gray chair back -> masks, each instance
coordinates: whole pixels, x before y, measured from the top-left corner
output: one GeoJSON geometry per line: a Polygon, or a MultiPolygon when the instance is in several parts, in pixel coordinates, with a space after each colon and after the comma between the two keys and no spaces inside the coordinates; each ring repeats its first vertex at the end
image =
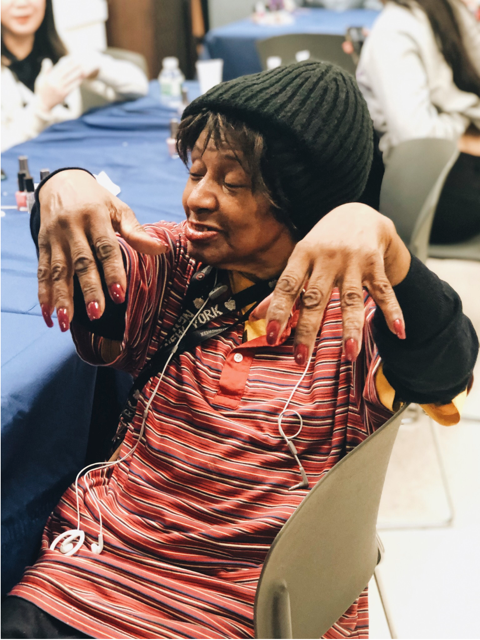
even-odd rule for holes
{"type": "Polygon", "coordinates": [[[462,242],[443,245],[429,245],[428,252],[429,257],[445,259],[460,259],[465,260],[480,261],[480,233],[474,237],[462,242]]]}
{"type": "Polygon", "coordinates": [[[355,74],[355,65],[350,55],[346,54],[341,47],[345,37],[338,35],[314,34],[284,34],[257,41],[256,45],[263,69],[267,69],[266,62],[268,57],[273,56],[279,56],[282,60],[283,65],[290,64],[296,61],[295,54],[299,51],[308,50],[310,53],[310,59],[335,63],[350,73],[355,74]]]}
{"type": "MultiPolygon", "coordinates": [[[[148,79],[149,75],[147,62],[145,57],[139,53],[119,48],[109,47],[104,52],[114,58],[128,61],[139,67],[145,74],[148,79]]],[[[91,109],[107,105],[109,102],[105,97],[98,94],[88,88],[88,86],[82,85],[80,88],[82,103],[82,107],[84,112],[91,109]]]]}
{"type": "Polygon", "coordinates": [[[378,548],[376,538],[376,525],[379,505],[389,460],[405,407],[332,468],[312,489],[281,530],[272,544],[263,567],[256,594],[254,618],[255,638],[320,638],[349,608],[367,585],[378,561],[378,548]]]}
{"type": "Polygon", "coordinates": [[[425,138],[406,141],[393,148],[387,158],[380,196],[380,212],[392,219],[400,236],[412,253],[425,262],[429,252],[429,239],[436,208],[445,180],[459,153],[455,142],[446,139],[425,138]]]}

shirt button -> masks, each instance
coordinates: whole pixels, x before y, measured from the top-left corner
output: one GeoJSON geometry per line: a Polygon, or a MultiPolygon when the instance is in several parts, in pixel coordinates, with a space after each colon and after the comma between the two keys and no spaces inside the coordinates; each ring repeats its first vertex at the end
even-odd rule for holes
{"type": "Polygon", "coordinates": [[[238,362],[242,362],[243,358],[243,355],[240,353],[235,353],[233,358],[235,362],[240,363],[238,362]]]}

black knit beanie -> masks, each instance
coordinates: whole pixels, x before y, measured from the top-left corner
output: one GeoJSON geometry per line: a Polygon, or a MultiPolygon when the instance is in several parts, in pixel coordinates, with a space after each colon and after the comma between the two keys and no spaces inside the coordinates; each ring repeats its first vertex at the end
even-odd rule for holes
{"type": "Polygon", "coordinates": [[[366,185],[373,157],[373,127],[367,106],[353,76],[332,63],[306,61],[242,77],[218,85],[192,102],[184,111],[183,118],[207,111],[218,112],[242,121],[263,135],[267,146],[266,182],[274,195],[280,191],[287,196],[281,204],[298,237],[304,236],[321,217],[340,204],[358,201],[366,185]]]}

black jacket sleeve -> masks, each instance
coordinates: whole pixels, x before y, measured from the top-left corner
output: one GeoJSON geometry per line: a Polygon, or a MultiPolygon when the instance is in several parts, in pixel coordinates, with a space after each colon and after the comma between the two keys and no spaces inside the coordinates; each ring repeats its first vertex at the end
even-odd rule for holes
{"type": "Polygon", "coordinates": [[[377,308],[373,321],[373,334],[382,360],[385,377],[395,390],[397,399],[407,402],[447,404],[469,385],[479,348],[478,339],[470,320],[463,314],[461,301],[458,295],[447,283],[442,281],[418,259],[412,255],[411,266],[405,279],[393,288],[404,315],[406,330],[406,340],[400,340],[389,330],[381,310],[377,308]]]}
{"type": "MultiPolygon", "coordinates": [[[[100,265],[98,265],[105,299],[105,309],[104,313],[100,319],[95,321],[90,321],[87,314],[85,303],[79,282],[77,276],[74,276],[74,317],[73,322],[85,327],[88,331],[113,340],[122,340],[125,329],[125,317],[127,301],[118,305],[114,303],[110,297],[107,286],[104,279],[103,272],[100,265]]],[[[72,169],[86,170],[89,174],[88,170],[77,167],[69,167],[56,170],[43,179],[36,189],[35,196],[35,202],[31,212],[30,221],[30,228],[32,237],[36,247],[38,257],[38,239],[40,228],[41,217],[39,195],[40,190],[45,183],[52,177],[61,171],[72,169]]]]}

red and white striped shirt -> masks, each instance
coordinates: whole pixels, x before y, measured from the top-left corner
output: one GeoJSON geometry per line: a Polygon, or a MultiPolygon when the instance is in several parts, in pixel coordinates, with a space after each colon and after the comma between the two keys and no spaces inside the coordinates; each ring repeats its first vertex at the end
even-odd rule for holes
{"type": "MultiPolygon", "coordinates": [[[[294,313],[278,346],[267,346],[265,335],[243,343],[243,327],[227,316],[208,325],[228,323],[227,331],[198,345],[193,353],[185,352],[172,361],[152,402],[143,436],[134,454],[111,469],[91,472],[87,480],[101,508],[105,548],[99,556],[89,551],[99,532],[98,510],[82,479],[79,484],[81,523],[87,542],[76,555],[68,557],[48,547],[59,533],[77,527],[75,487],[68,488],[46,525],[40,557],[10,594],[27,599],[54,616],[95,638],[241,638],[253,636],[253,608],[256,586],[267,551],[276,535],[309,490],[287,490],[298,482],[298,468],[278,430],[278,416],[304,370],[293,361],[293,329],[297,317],[294,313]]],[[[340,299],[335,289],[326,310],[308,370],[289,407],[301,413],[304,427],[295,442],[311,487],[345,455],[391,416],[376,397],[375,374],[379,359],[369,326],[376,306],[365,292],[365,322],[363,349],[354,366],[343,357],[340,299]]],[[[173,251],[157,258],[138,254],[123,242],[128,278],[128,301],[122,353],[112,365],[136,375],[155,352],[180,313],[188,283],[199,266],[187,256],[182,225],[160,223],[146,228],[151,234],[169,240],[173,251]]],[[[369,634],[366,591],[328,633],[326,637],[365,637],[369,634]]],[[[136,444],[144,410],[159,379],[154,376],[145,386],[120,451],[121,458],[136,444]]],[[[104,364],[101,355],[105,339],[76,326],[73,334],[81,357],[94,364],[104,364]]],[[[298,419],[289,413],[282,423],[288,436],[298,429],[298,419]]]]}

